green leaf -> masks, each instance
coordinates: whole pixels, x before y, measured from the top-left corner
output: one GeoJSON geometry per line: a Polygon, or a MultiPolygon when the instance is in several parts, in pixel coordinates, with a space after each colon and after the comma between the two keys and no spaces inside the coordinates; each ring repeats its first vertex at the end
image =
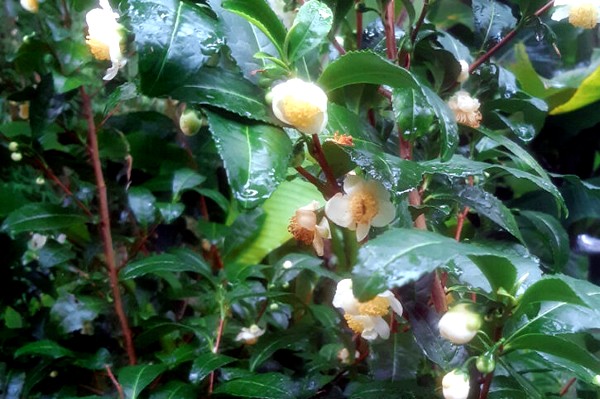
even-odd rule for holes
{"type": "Polygon", "coordinates": [[[185,209],[184,205],[180,203],[164,203],[158,202],[155,204],[158,209],[162,217],[167,224],[171,223],[180,216],[181,216],[185,209]]]}
{"type": "Polygon", "coordinates": [[[155,221],[156,208],[155,204],[156,200],[155,196],[147,189],[142,187],[131,187],[128,193],[128,203],[137,221],[144,227],[146,227],[155,221]]]}
{"type": "Polygon", "coordinates": [[[273,121],[268,108],[264,102],[264,92],[243,77],[240,73],[219,68],[206,66],[193,76],[184,82],[170,93],[170,97],[192,104],[205,104],[224,109],[250,119],[269,122],[273,121]]]}
{"type": "Polygon", "coordinates": [[[322,200],[322,194],[318,192],[314,186],[299,179],[289,182],[284,182],[280,184],[271,197],[262,206],[266,216],[265,220],[256,237],[238,257],[238,261],[245,264],[257,264],[270,252],[292,238],[291,234],[286,230],[290,219],[294,214],[297,208],[308,205],[312,200],[322,200]]]}
{"type": "Polygon", "coordinates": [[[224,394],[239,397],[273,399],[294,399],[293,385],[291,379],[286,375],[278,373],[266,373],[262,374],[258,374],[225,382],[216,388],[214,394],[224,394]]]}
{"type": "Polygon", "coordinates": [[[505,352],[524,349],[538,351],[560,357],[574,362],[577,364],[587,368],[595,374],[600,374],[600,360],[593,355],[587,350],[572,342],[560,337],[541,334],[527,334],[516,337],[507,342],[505,346],[505,352]]]}
{"type": "Polygon", "coordinates": [[[485,103],[482,111],[488,127],[501,129],[507,127],[520,139],[526,142],[531,141],[543,127],[548,111],[548,106],[543,100],[530,96],[524,93],[520,93],[510,98],[504,98],[492,100],[485,103]]]}
{"type": "Polygon", "coordinates": [[[488,218],[500,226],[520,241],[524,242],[517,223],[511,211],[497,198],[491,194],[485,191],[480,186],[465,186],[456,188],[456,194],[463,205],[467,206],[475,210],[480,214],[488,218]]]}
{"type": "Polygon", "coordinates": [[[579,305],[587,306],[586,301],[582,299],[580,294],[573,289],[567,282],[558,276],[550,276],[536,282],[529,287],[528,288],[519,299],[519,304],[522,310],[531,304],[546,301],[564,302],[579,305]]]}
{"type": "Polygon", "coordinates": [[[128,366],[121,369],[118,374],[118,381],[122,386],[126,398],[131,399],[136,399],[145,387],[146,387],[155,379],[166,370],[166,366],[158,364],[153,365],[144,365],[128,366]]]}
{"type": "Polygon", "coordinates": [[[316,0],[312,0],[306,2],[301,6],[285,39],[284,47],[284,51],[287,56],[288,61],[292,63],[301,58],[319,46],[325,41],[333,23],[333,14],[329,7],[320,1],[316,0]]]}
{"type": "Polygon", "coordinates": [[[76,355],[72,351],[61,346],[57,343],[53,341],[49,340],[39,340],[41,341],[32,342],[21,347],[15,351],[14,358],[26,355],[42,356],[49,357],[55,359],[63,357],[72,357],[76,355]]]}
{"type": "Polygon", "coordinates": [[[6,219],[2,225],[2,230],[14,235],[23,232],[38,231],[36,232],[62,229],[87,222],[87,218],[84,216],[71,210],[54,205],[37,203],[26,205],[12,212],[6,219]]]}
{"type": "Polygon", "coordinates": [[[261,339],[258,344],[253,347],[253,351],[249,363],[249,367],[250,371],[256,371],[256,368],[273,355],[277,350],[284,349],[293,349],[301,341],[305,338],[307,331],[306,330],[299,332],[291,332],[289,331],[285,334],[281,334],[271,337],[267,337],[271,339],[261,339]]]}
{"type": "Polygon", "coordinates": [[[131,26],[135,35],[135,42],[139,56],[140,88],[142,93],[151,96],[158,96],[167,95],[189,78],[198,74],[200,69],[219,49],[222,44],[218,28],[218,23],[212,11],[206,6],[178,0],[131,0],[128,14],[131,20],[131,26]]]}
{"type": "Polygon", "coordinates": [[[99,299],[89,296],[78,296],[65,292],[61,292],[61,295],[53,305],[50,312],[51,320],[58,325],[60,330],[64,333],[70,333],[76,331],[84,331],[96,318],[102,309],[103,304],[99,299]]]}
{"type": "Polygon", "coordinates": [[[401,134],[408,140],[413,141],[422,136],[427,134],[434,120],[434,114],[432,109],[425,96],[420,92],[412,88],[397,88],[392,91],[392,104],[396,123],[401,134]]]}
{"type": "Polygon", "coordinates": [[[520,211],[519,216],[520,228],[529,249],[545,263],[553,272],[560,272],[568,262],[570,251],[570,246],[568,234],[560,222],[554,217],[546,213],[530,211],[520,211]]]}
{"type": "Polygon", "coordinates": [[[588,105],[600,100],[600,66],[594,72],[584,79],[580,86],[577,89],[572,97],[567,101],[551,110],[550,114],[555,115],[574,111],[588,105]]]}
{"type": "Polygon", "coordinates": [[[459,137],[459,133],[458,128],[454,114],[443,100],[439,96],[426,86],[421,86],[421,91],[427,99],[437,118],[441,135],[440,140],[441,146],[440,155],[441,161],[448,161],[453,155],[458,145],[459,137]]]}
{"type": "Polygon", "coordinates": [[[210,269],[206,263],[198,257],[194,257],[191,261],[185,260],[178,256],[171,254],[161,254],[148,257],[128,264],[121,272],[120,277],[122,280],[126,280],[140,277],[149,274],[153,274],[163,272],[194,272],[203,275],[207,273],[207,268],[210,269]]]}
{"type": "Polygon", "coordinates": [[[4,124],[0,127],[0,133],[1,133],[8,138],[11,139],[21,136],[31,137],[31,129],[28,122],[22,121],[15,121],[4,124]]]}
{"type": "Polygon", "coordinates": [[[150,399],[194,399],[198,397],[196,390],[193,386],[174,380],[175,381],[170,381],[165,385],[154,392],[150,395],[150,399]]]}
{"type": "Polygon", "coordinates": [[[221,354],[215,354],[211,352],[199,355],[193,362],[189,375],[189,381],[195,384],[200,384],[206,376],[207,376],[212,372],[220,368],[237,360],[237,359],[221,354]]]}
{"type": "Polygon", "coordinates": [[[172,189],[174,201],[178,201],[182,192],[194,188],[203,183],[206,179],[205,177],[190,169],[180,169],[175,172],[173,179],[172,185],[172,189]]]}
{"type": "Polygon", "coordinates": [[[243,17],[251,23],[258,27],[271,41],[275,46],[282,57],[284,57],[283,45],[285,41],[286,33],[285,28],[275,13],[265,0],[228,0],[223,2],[222,7],[227,10],[243,17]]]}
{"type": "Polygon", "coordinates": [[[485,45],[493,45],[502,39],[505,34],[515,28],[517,21],[512,14],[511,7],[496,0],[473,0],[472,4],[475,27],[481,41],[485,45]]]}
{"type": "Polygon", "coordinates": [[[497,292],[500,288],[504,288],[507,292],[511,292],[517,280],[517,272],[516,268],[509,260],[495,256],[490,256],[484,255],[482,256],[469,256],[469,259],[475,263],[490,283],[493,292],[497,292]]]}
{"type": "Polygon", "coordinates": [[[4,311],[4,315],[3,317],[5,326],[10,329],[15,329],[22,328],[24,324],[23,319],[19,313],[13,308],[9,306],[7,306],[4,311]]]}
{"type": "Polygon", "coordinates": [[[247,208],[256,207],[269,198],[276,187],[284,180],[292,147],[291,141],[281,128],[267,125],[245,125],[222,117],[212,112],[207,112],[211,133],[223,162],[233,194],[242,207],[247,208]]]}
{"type": "Polygon", "coordinates": [[[410,333],[398,333],[393,334],[388,340],[377,340],[371,344],[369,356],[367,360],[371,373],[378,376],[381,380],[392,381],[399,381],[408,380],[416,378],[419,365],[422,360],[422,355],[421,348],[416,344],[414,335],[410,333]]]}

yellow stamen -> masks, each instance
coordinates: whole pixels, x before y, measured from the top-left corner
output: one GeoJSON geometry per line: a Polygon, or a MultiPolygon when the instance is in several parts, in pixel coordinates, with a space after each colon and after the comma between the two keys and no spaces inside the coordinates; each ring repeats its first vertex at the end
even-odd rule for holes
{"type": "Polygon", "coordinates": [[[370,223],[372,219],[376,216],[379,210],[379,204],[377,199],[371,192],[364,190],[353,194],[350,198],[350,203],[349,207],[354,222],[361,224],[370,223]]]}
{"type": "Polygon", "coordinates": [[[87,36],[86,43],[95,59],[102,61],[103,60],[110,60],[110,53],[109,46],[102,42],[96,39],[87,36]]]}
{"type": "Polygon", "coordinates": [[[308,102],[289,96],[283,100],[283,113],[285,117],[290,123],[292,125],[298,128],[307,128],[313,124],[315,117],[321,113],[321,110],[316,106],[308,102]]]}
{"type": "Polygon", "coordinates": [[[388,313],[389,305],[389,299],[382,297],[376,297],[371,300],[358,305],[359,312],[361,315],[376,316],[383,316],[388,313]]]}
{"type": "Polygon", "coordinates": [[[478,128],[482,119],[482,115],[481,115],[480,111],[469,112],[455,111],[456,120],[458,124],[465,125],[474,128],[478,128]]]}
{"type": "Polygon", "coordinates": [[[569,11],[569,16],[568,20],[573,26],[582,28],[587,29],[592,29],[597,25],[598,21],[598,13],[597,8],[592,4],[588,3],[583,5],[572,6],[569,11]]]}
{"type": "Polygon", "coordinates": [[[353,138],[351,135],[341,134],[339,132],[335,132],[334,134],[333,141],[340,145],[347,146],[353,146],[353,138]]]}
{"type": "Polygon", "coordinates": [[[293,216],[290,220],[288,227],[288,231],[293,235],[296,240],[305,244],[310,245],[313,241],[315,232],[307,229],[299,225],[297,221],[297,217],[293,216]]]}
{"type": "Polygon", "coordinates": [[[358,320],[355,319],[352,315],[346,314],[345,313],[344,317],[350,329],[351,329],[356,333],[362,333],[364,329],[364,327],[363,323],[358,320]]]}

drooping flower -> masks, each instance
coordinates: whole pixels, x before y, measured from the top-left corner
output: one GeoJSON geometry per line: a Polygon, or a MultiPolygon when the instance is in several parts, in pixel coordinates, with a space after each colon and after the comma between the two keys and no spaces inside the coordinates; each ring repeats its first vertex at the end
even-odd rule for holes
{"type": "Polygon", "coordinates": [[[258,338],[264,334],[266,330],[262,329],[254,323],[249,328],[243,327],[238,334],[235,339],[237,341],[244,341],[244,344],[251,345],[255,344],[258,340],[258,338]]]}
{"type": "Polygon", "coordinates": [[[467,399],[470,389],[470,385],[469,376],[459,370],[455,369],[443,377],[442,382],[443,395],[445,399],[467,399]]]}
{"type": "Polygon", "coordinates": [[[23,8],[27,11],[33,13],[37,13],[39,10],[39,4],[38,0],[20,0],[20,3],[23,8]]]}
{"type": "Polygon", "coordinates": [[[123,26],[117,22],[119,15],[113,11],[107,0],[100,0],[100,8],[93,9],[86,14],[86,20],[88,27],[88,34],[86,38],[86,42],[93,56],[98,60],[110,60],[112,64],[103,78],[105,80],[110,80],[114,78],[120,69],[125,65],[127,61],[121,50],[121,46],[123,39],[123,26]]]}
{"type": "Polygon", "coordinates": [[[457,123],[474,128],[479,128],[482,116],[479,110],[480,106],[480,102],[475,98],[471,97],[467,92],[462,90],[455,93],[448,101],[448,105],[453,112],[455,116],[457,123]]]}
{"type": "Polygon", "coordinates": [[[386,190],[382,184],[374,180],[367,181],[361,177],[348,174],[345,179],[343,187],[345,194],[337,193],[326,203],[325,212],[328,218],[338,225],[356,231],[357,240],[361,241],[367,236],[371,226],[380,227],[386,226],[395,218],[396,210],[390,199],[390,193],[386,190]]]}
{"type": "Polygon", "coordinates": [[[569,23],[576,27],[587,29],[593,29],[600,21],[600,0],[556,0],[554,4],[556,8],[551,17],[554,20],[559,21],[568,18],[569,23]]]}
{"type": "Polygon", "coordinates": [[[468,80],[469,76],[469,65],[467,61],[465,60],[459,60],[459,62],[461,69],[459,76],[457,78],[457,82],[459,83],[463,83],[468,80]]]}
{"type": "Polygon", "coordinates": [[[343,309],[345,313],[344,317],[349,327],[356,333],[360,333],[362,337],[368,340],[373,340],[380,336],[384,339],[389,338],[390,332],[389,325],[382,317],[389,314],[390,307],[397,315],[402,315],[403,310],[401,304],[395,297],[392,292],[388,290],[378,295],[374,298],[366,302],[359,302],[353,295],[351,279],[343,279],[337,284],[337,288],[332,302],[335,307],[343,309]]]}
{"type": "Polygon", "coordinates": [[[480,315],[470,310],[466,304],[460,304],[455,306],[443,315],[438,324],[440,335],[444,338],[455,344],[461,345],[469,342],[474,338],[482,323],[480,315]]]}
{"type": "Polygon", "coordinates": [[[320,207],[318,201],[313,201],[309,204],[297,209],[294,215],[290,220],[288,230],[294,237],[298,241],[304,244],[308,245],[312,244],[318,256],[323,256],[324,250],[324,239],[331,239],[331,234],[328,221],[325,217],[317,225],[317,216],[315,211],[320,207]]]}
{"type": "Polygon", "coordinates": [[[323,130],[327,123],[328,118],[327,113],[327,97],[324,91],[318,86],[312,83],[304,81],[298,78],[294,78],[273,87],[271,91],[272,97],[272,108],[275,115],[278,119],[287,124],[291,125],[301,132],[307,134],[318,134],[323,130]]]}

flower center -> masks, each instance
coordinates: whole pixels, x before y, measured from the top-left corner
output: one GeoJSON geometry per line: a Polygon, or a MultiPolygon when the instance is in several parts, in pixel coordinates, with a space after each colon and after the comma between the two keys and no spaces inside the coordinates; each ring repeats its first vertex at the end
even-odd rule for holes
{"type": "Polygon", "coordinates": [[[321,111],[318,107],[308,102],[296,98],[292,96],[287,96],[283,101],[283,113],[285,117],[293,126],[301,128],[307,128],[313,123],[315,118],[321,111]]]}
{"type": "Polygon", "coordinates": [[[109,46],[103,42],[96,39],[88,36],[86,40],[86,43],[95,59],[102,61],[103,60],[110,60],[110,53],[109,46]]]}
{"type": "Polygon", "coordinates": [[[361,191],[351,195],[349,208],[354,222],[361,224],[370,223],[372,219],[376,216],[379,210],[379,206],[377,198],[369,191],[361,191]]]}
{"type": "Polygon", "coordinates": [[[288,231],[293,235],[296,240],[305,244],[310,245],[313,241],[315,233],[313,230],[306,229],[298,224],[297,216],[293,216],[290,220],[288,227],[288,231]]]}
{"type": "Polygon", "coordinates": [[[359,319],[355,319],[352,315],[346,314],[344,314],[344,317],[350,329],[351,329],[356,333],[362,333],[364,329],[364,325],[359,319]]]}
{"type": "Polygon", "coordinates": [[[586,29],[591,29],[595,27],[598,22],[598,12],[596,7],[591,3],[585,3],[580,5],[572,6],[569,11],[569,16],[568,21],[574,26],[586,29]]]}
{"type": "Polygon", "coordinates": [[[360,304],[358,306],[359,313],[362,315],[377,316],[383,316],[388,313],[389,305],[389,299],[382,297],[376,297],[371,300],[360,304]]]}

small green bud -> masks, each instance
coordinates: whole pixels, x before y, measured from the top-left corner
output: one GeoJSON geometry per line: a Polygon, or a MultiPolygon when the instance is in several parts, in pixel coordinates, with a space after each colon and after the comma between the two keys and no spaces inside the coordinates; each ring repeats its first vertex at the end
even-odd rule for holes
{"type": "Polygon", "coordinates": [[[596,375],[592,380],[591,382],[593,385],[600,386],[600,375],[596,375]]]}
{"type": "Polygon", "coordinates": [[[9,151],[14,152],[16,152],[18,149],[19,145],[18,143],[13,141],[14,142],[10,142],[8,146],[9,151]]]}
{"type": "Polygon", "coordinates": [[[268,77],[264,76],[261,76],[258,80],[258,86],[262,88],[269,88],[272,84],[272,79],[268,77]]]}
{"type": "Polygon", "coordinates": [[[269,105],[271,105],[272,104],[273,96],[272,92],[270,91],[268,91],[265,95],[265,102],[269,105]]]}
{"type": "Polygon", "coordinates": [[[484,374],[491,373],[495,368],[496,363],[495,361],[494,354],[487,352],[477,358],[476,363],[476,367],[478,371],[484,374]]]}
{"type": "Polygon", "coordinates": [[[198,133],[200,129],[204,124],[203,119],[198,117],[198,114],[194,110],[188,109],[181,116],[179,122],[181,131],[187,136],[192,136],[198,133]]]}
{"type": "Polygon", "coordinates": [[[16,162],[17,162],[21,161],[23,157],[21,153],[19,152],[13,152],[11,155],[11,159],[16,162]]]}
{"type": "Polygon", "coordinates": [[[269,308],[271,309],[269,310],[275,311],[279,309],[279,305],[276,303],[272,303],[269,308]]]}

